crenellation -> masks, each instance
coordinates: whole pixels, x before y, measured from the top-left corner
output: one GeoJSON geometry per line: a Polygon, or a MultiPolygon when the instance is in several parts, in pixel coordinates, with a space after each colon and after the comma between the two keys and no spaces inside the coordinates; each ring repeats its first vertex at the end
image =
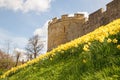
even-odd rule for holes
{"type": "Polygon", "coordinates": [[[68,14],[65,14],[61,16],[61,20],[64,20],[68,19],[68,14]]]}
{"type": "Polygon", "coordinates": [[[53,18],[50,24],[56,23],[58,20],[56,16],[55,18],[53,18]]]}
{"type": "MultiPolygon", "coordinates": [[[[119,7],[120,3],[120,1],[118,0],[114,0],[106,5],[107,9],[106,11],[108,12],[112,11],[116,9],[120,9],[119,7]]],[[[117,12],[116,10],[114,13],[117,12]]]]}
{"type": "Polygon", "coordinates": [[[74,14],[74,18],[80,18],[82,19],[86,16],[84,14],[76,13],[74,14]]]}
{"type": "Polygon", "coordinates": [[[112,2],[111,2],[106,5],[106,9],[109,10],[110,10],[114,2],[113,0],[112,2]]]}
{"type": "Polygon", "coordinates": [[[51,20],[53,21],[57,21],[57,17],[56,17],[51,20]]]}
{"type": "Polygon", "coordinates": [[[101,8],[94,12],[90,14],[88,19],[86,18],[85,18],[84,14],[76,13],[75,12],[74,16],[69,17],[68,14],[66,14],[61,16],[61,19],[53,18],[51,22],[49,22],[48,29],[48,51],[49,51],[61,44],[63,44],[72,40],[88,33],[103,25],[105,25],[114,20],[118,18],[120,18],[120,1],[118,0],[113,0],[113,1],[107,4],[106,7],[106,11],[103,11],[105,10],[101,8]]]}
{"type": "Polygon", "coordinates": [[[104,9],[102,8],[93,13],[89,15],[89,21],[92,22],[97,21],[95,20],[99,18],[103,15],[104,9]]]}

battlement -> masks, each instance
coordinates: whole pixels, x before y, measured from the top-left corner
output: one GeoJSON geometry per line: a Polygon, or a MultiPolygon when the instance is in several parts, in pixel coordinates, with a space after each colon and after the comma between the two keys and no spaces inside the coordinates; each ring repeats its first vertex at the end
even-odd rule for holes
{"type": "Polygon", "coordinates": [[[89,19],[88,17],[86,22],[86,19],[85,14],[79,13],[75,13],[75,14],[71,16],[67,14],[62,15],[60,19],[59,19],[56,17],[52,19],[53,20],[49,22],[48,35],[48,51],[51,50],[61,44],[63,44],[72,40],[88,33],[103,25],[105,25],[114,20],[120,18],[120,1],[118,0],[114,0],[112,1],[106,5],[106,10],[105,10],[102,8],[101,8],[94,12],[89,15],[89,19]]]}
{"type": "Polygon", "coordinates": [[[79,13],[75,13],[72,17],[67,14],[62,15],[60,19],[59,19],[56,17],[52,19],[53,20],[49,22],[49,25],[59,22],[68,20],[81,19],[85,19],[85,14],[79,13]]]}
{"type": "Polygon", "coordinates": [[[119,5],[120,1],[118,0],[113,0],[113,1],[109,3],[106,5],[107,9],[107,11],[109,11],[113,8],[115,8],[119,6],[118,3],[119,5]]]}
{"type": "Polygon", "coordinates": [[[69,19],[68,14],[65,14],[61,16],[61,20],[64,20],[69,19]]]}
{"type": "Polygon", "coordinates": [[[91,21],[98,17],[98,16],[102,16],[104,11],[104,9],[102,8],[98,9],[100,10],[95,11],[95,12],[90,14],[89,17],[89,21],[91,21]]]}

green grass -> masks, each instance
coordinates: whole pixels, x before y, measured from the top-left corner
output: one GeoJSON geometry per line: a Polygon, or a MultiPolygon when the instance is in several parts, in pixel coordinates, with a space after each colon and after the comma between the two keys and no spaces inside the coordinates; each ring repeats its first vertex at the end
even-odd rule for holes
{"type": "Polygon", "coordinates": [[[5,78],[0,80],[120,80],[120,51],[117,47],[118,44],[120,44],[120,32],[115,35],[110,35],[109,38],[111,39],[117,38],[116,39],[119,41],[116,43],[112,43],[114,42],[108,43],[107,40],[108,38],[105,38],[103,43],[102,41],[102,43],[96,40],[91,42],[90,49],[90,51],[84,51],[83,49],[83,45],[85,44],[78,45],[78,47],[72,47],[67,50],[63,51],[65,52],[63,53],[59,51],[55,53],[57,54],[51,60],[48,58],[42,60],[37,63],[30,65],[24,68],[19,70],[16,72],[12,74],[11,74],[5,78]]]}

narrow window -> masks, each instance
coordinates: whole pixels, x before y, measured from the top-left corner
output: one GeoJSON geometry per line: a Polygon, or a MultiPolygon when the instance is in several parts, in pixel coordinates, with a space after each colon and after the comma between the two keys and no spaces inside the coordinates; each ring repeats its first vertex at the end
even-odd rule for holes
{"type": "Polygon", "coordinates": [[[64,33],[65,31],[65,25],[64,27],[64,33]]]}

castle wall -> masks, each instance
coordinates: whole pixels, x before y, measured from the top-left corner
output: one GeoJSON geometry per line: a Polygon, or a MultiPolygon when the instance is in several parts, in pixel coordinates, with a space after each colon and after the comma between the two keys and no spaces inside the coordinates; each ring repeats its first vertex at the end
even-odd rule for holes
{"type": "Polygon", "coordinates": [[[113,0],[113,1],[107,4],[106,6],[106,10],[105,12],[102,8],[93,13],[90,14],[89,17],[88,21],[84,24],[83,24],[82,28],[83,26],[83,30],[84,34],[86,34],[90,32],[103,25],[105,25],[114,20],[118,18],[120,18],[120,12],[119,14],[120,10],[120,1],[118,0],[113,0]]]}
{"type": "Polygon", "coordinates": [[[68,15],[63,15],[62,14],[61,19],[53,18],[53,20],[50,24],[49,22],[48,31],[48,51],[49,51],[54,48],[61,44],[63,44],[72,40],[79,37],[79,35],[81,35],[80,31],[81,32],[82,31],[81,27],[81,23],[82,25],[85,21],[85,18],[83,14],[74,14],[74,16],[72,17],[68,17],[68,15]]]}
{"type": "Polygon", "coordinates": [[[83,25],[83,30],[84,34],[85,34],[92,31],[98,27],[99,26],[101,26],[101,22],[100,24],[101,19],[104,15],[104,10],[102,8],[93,13],[89,15],[88,21],[84,24],[83,25]]]}
{"type": "Polygon", "coordinates": [[[57,45],[59,45],[67,41],[65,40],[66,36],[66,35],[64,31],[64,27],[63,22],[58,22],[60,23],[51,24],[53,25],[49,27],[48,30],[48,40],[49,38],[48,43],[48,49],[51,50],[53,48],[57,47],[57,45]]]}
{"type": "Polygon", "coordinates": [[[93,13],[90,14],[88,19],[86,22],[84,15],[82,14],[74,14],[74,17],[68,17],[68,15],[63,15],[61,19],[54,18],[52,22],[49,23],[48,30],[48,51],[56,47],[61,44],[63,44],[74,39],[90,32],[103,25],[105,25],[114,20],[118,18],[120,18],[120,1],[118,0],[113,0],[113,1],[107,4],[106,6],[106,10],[105,12],[102,8],[98,10],[93,13]]]}

